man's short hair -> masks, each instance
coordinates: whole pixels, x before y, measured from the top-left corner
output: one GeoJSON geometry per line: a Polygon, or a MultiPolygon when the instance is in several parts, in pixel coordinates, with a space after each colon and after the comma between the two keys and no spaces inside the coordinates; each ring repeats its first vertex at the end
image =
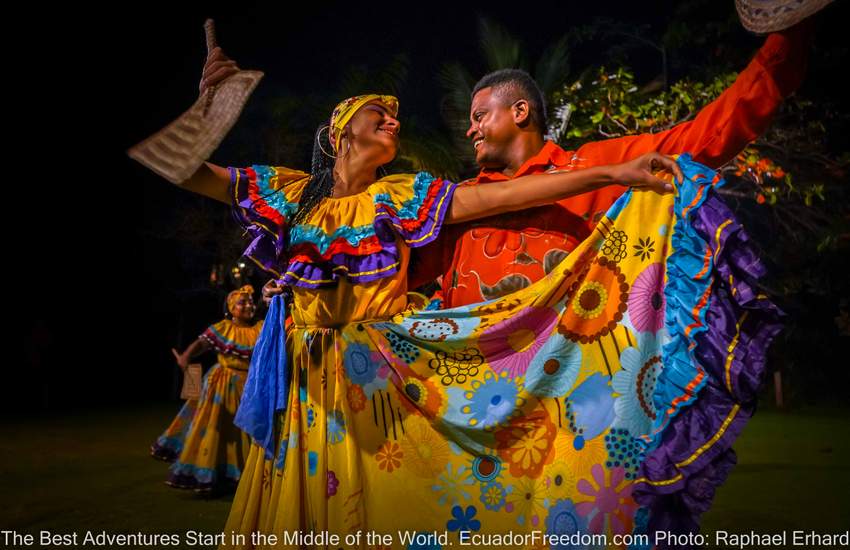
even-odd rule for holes
{"type": "Polygon", "coordinates": [[[484,88],[491,87],[506,100],[509,105],[521,99],[525,99],[530,105],[529,118],[541,134],[545,134],[547,130],[546,122],[547,118],[546,107],[542,92],[535,81],[526,71],[518,69],[500,69],[486,75],[479,80],[473,89],[472,96],[484,88]]]}

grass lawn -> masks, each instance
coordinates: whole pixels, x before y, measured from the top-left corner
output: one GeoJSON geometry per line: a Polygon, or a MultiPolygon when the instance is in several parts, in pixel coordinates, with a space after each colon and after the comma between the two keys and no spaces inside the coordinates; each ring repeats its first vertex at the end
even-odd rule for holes
{"type": "MultiPolygon", "coordinates": [[[[149,458],[147,448],[180,407],[176,404],[133,409],[62,415],[19,422],[4,421],[0,443],[0,529],[37,534],[41,529],[64,533],[106,530],[111,533],[183,533],[188,529],[215,534],[222,529],[230,504],[230,497],[206,499],[164,485],[168,465],[149,458]]],[[[835,532],[850,526],[850,409],[821,409],[790,412],[759,411],[736,446],[740,462],[717,495],[713,509],[703,517],[703,533],[709,533],[717,529],[740,532],[772,533],[795,529],[835,532]]]]}
{"type": "Polygon", "coordinates": [[[846,531],[850,526],[850,418],[850,411],[846,409],[812,409],[785,413],[768,410],[759,411],[748,425],[734,447],[738,455],[738,463],[727,481],[718,491],[712,509],[703,516],[702,531],[706,533],[719,529],[739,532],[776,533],[786,530],[846,531]]]}
{"type": "Polygon", "coordinates": [[[36,533],[40,530],[66,532],[92,530],[114,532],[182,533],[189,529],[212,533],[221,532],[232,498],[204,499],[191,492],[174,489],[164,484],[169,465],[148,456],[148,448],[177,412],[179,403],[145,408],[70,415],[4,425],[0,442],[0,526],[6,529],[36,533]]]}

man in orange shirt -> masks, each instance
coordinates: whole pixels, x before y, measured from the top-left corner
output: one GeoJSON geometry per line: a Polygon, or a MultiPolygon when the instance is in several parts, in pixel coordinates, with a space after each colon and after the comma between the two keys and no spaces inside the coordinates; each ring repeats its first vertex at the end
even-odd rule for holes
{"type": "MultiPolygon", "coordinates": [[[[545,104],[537,84],[524,71],[499,70],[480,79],[473,92],[468,135],[482,171],[466,185],[480,185],[536,173],[578,169],[623,162],[653,150],[667,154],[690,152],[694,160],[713,168],[723,166],[766,130],[782,101],[798,88],[805,72],[812,30],[811,19],[789,29],[769,35],[761,49],[728,89],[693,118],[666,131],[587,143],[575,151],[565,151],[552,141],[545,141],[545,104]]],[[[578,195],[548,206],[488,218],[444,229],[436,242],[415,251],[411,280],[411,289],[442,274],[443,308],[456,307],[498,297],[539,280],[589,234],[596,222],[626,188],[612,185],[599,191],[578,195]]]]}

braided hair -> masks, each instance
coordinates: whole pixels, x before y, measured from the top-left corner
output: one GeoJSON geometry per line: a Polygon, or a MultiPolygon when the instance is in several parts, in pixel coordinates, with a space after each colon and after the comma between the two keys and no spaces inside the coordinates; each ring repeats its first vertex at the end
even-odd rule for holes
{"type": "MultiPolygon", "coordinates": [[[[328,126],[320,126],[316,132],[313,144],[310,178],[301,195],[298,207],[289,224],[290,228],[306,220],[309,215],[315,207],[332,194],[334,183],[333,174],[334,158],[326,153],[321,143],[322,133],[328,126]]],[[[328,141],[330,132],[328,132],[328,141]]]]}

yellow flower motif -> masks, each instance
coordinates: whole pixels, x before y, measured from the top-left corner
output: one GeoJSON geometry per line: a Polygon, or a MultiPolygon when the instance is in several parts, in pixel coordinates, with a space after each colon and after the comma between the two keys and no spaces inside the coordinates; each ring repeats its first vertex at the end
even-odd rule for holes
{"type": "Polygon", "coordinates": [[[576,480],[589,476],[591,468],[594,464],[604,464],[608,456],[604,441],[604,434],[590,440],[585,440],[584,447],[580,450],[575,449],[574,441],[575,437],[567,430],[560,430],[554,444],[556,459],[570,466],[572,474],[576,480]]]}
{"type": "Polygon", "coordinates": [[[547,481],[550,498],[553,501],[570,498],[573,498],[576,490],[577,479],[573,468],[565,462],[559,460],[547,468],[545,477],[547,481]]]}
{"type": "Polygon", "coordinates": [[[402,391],[400,398],[401,403],[409,410],[415,414],[419,415],[423,415],[428,418],[435,418],[442,415],[444,407],[446,403],[437,387],[430,380],[426,379],[421,380],[413,377],[409,377],[404,379],[402,391]]]}
{"type": "Polygon", "coordinates": [[[423,478],[435,478],[445,469],[445,465],[450,457],[450,450],[445,438],[436,432],[429,423],[419,417],[409,416],[405,423],[406,436],[401,443],[401,448],[405,461],[406,466],[416,475],[423,478]]]}
{"type": "Polygon", "coordinates": [[[546,504],[547,498],[547,489],[544,480],[523,477],[517,479],[511,492],[507,495],[505,510],[510,513],[517,513],[516,521],[520,525],[531,525],[539,528],[547,512],[546,504]]]}
{"type": "Polygon", "coordinates": [[[588,281],[581,286],[574,299],[572,304],[574,312],[579,316],[585,319],[592,319],[598,316],[604,309],[607,302],[607,292],[604,286],[597,282],[593,281],[588,281]]]}
{"type": "Polygon", "coordinates": [[[486,486],[483,492],[482,499],[488,509],[495,509],[501,502],[503,498],[503,490],[499,484],[491,484],[486,486]]]}

